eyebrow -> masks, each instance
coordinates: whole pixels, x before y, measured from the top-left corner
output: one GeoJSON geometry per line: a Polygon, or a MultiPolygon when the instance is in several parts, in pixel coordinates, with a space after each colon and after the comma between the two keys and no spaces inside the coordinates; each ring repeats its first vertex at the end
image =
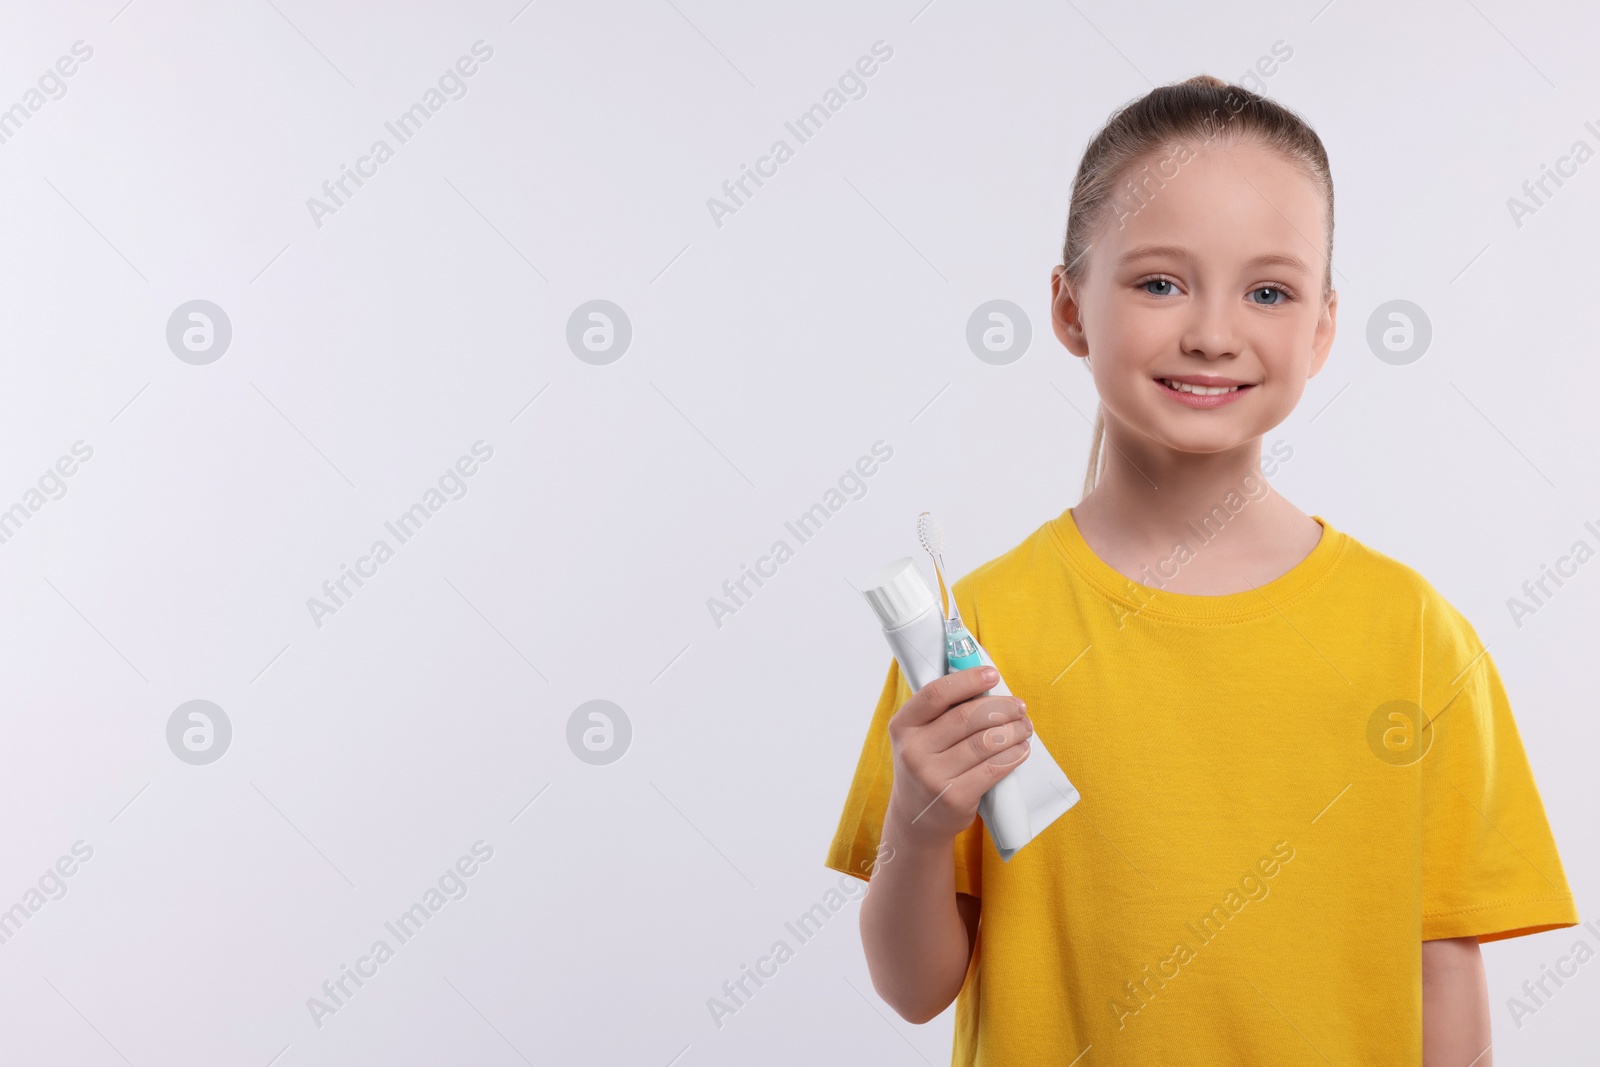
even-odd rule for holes
{"type": "MultiPolygon", "coordinates": [[[[1179,246],[1161,245],[1142,245],[1130,249],[1120,257],[1119,264],[1126,264],[1135,260],[1152,257],[1165,257],[1181,259],[1192,259],[1192,255],[1188,250],[1179,246]]],[[[1285,266],[1307,275],[1313,273],[1303,261],[1295,257],[1279,253],[1268,253],[1254,257],[1244,265],[1248,267],[1271,265],[1285,266]]]]}

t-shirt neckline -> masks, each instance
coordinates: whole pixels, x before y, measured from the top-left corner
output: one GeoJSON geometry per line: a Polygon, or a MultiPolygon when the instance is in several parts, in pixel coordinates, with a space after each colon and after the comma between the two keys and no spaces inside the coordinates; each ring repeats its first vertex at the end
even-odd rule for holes
{"type": "Polygon", "coordinates": [[[1126,607],[1130,612],[1171,621],[1211,624],[1242,621],[1274,615],[1288,603],[1305,595],[1324,577],[1347,549],[1348,538],[1319,515],[1310,516],[1322,527],[1322,534],[1310,553],[1288,571],[1256,588],[1222,595],[1201,595],[1170,592],[1129,579],[1096,555],[1084,539],[1069,507],[1048,524],[1053,540],[1071,567],[1100,593],[1126,607]]]}

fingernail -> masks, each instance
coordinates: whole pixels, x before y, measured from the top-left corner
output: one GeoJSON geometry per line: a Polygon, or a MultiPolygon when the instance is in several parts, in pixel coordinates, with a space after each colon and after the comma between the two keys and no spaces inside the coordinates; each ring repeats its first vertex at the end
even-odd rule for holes
{"type": "Polygon", "coordinates": [[[982,677],[985,682],[992,683],[997,682],[999,677],[997,670],[991,667],[986,667],[983,672],[982,677]]]}

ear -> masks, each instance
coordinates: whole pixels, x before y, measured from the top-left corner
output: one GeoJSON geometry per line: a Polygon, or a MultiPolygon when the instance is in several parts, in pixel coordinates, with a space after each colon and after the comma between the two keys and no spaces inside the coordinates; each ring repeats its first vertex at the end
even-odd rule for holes
{"type": "Polygon", "coordinates": [[[1081,319],[1081,308],[1066,276],[1066,267],[1057,264],[1051,271],[1051,316],[1053,330],[1060,343],[1076,356],[1085,357],[1089,355],[1088,343],[1081,319]]]}
{"type": "Polygon", "coordinates": [[[1336,317],[1338,297],[1337,291],[1333,290],[1315,328],[1313,339],[1313,359],[1309,368],[1308,377],[1313,377],[1320,371],[1327,361],[1336,332],[1336,317]]]}

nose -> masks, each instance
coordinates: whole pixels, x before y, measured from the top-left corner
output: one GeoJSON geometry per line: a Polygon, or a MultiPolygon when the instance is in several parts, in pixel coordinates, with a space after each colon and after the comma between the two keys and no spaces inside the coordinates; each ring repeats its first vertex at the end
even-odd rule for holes
{"type": "Polygon", "coordinates": [[[1230,298],[1220,294],[1209,294],[1191,301],[1189,317],[1185,325],[1181,343],[1184,353],[1211,360],[1238,356],[1241,345],[1240,333],[1235,319],[1238,309],[1230,298]]]}

